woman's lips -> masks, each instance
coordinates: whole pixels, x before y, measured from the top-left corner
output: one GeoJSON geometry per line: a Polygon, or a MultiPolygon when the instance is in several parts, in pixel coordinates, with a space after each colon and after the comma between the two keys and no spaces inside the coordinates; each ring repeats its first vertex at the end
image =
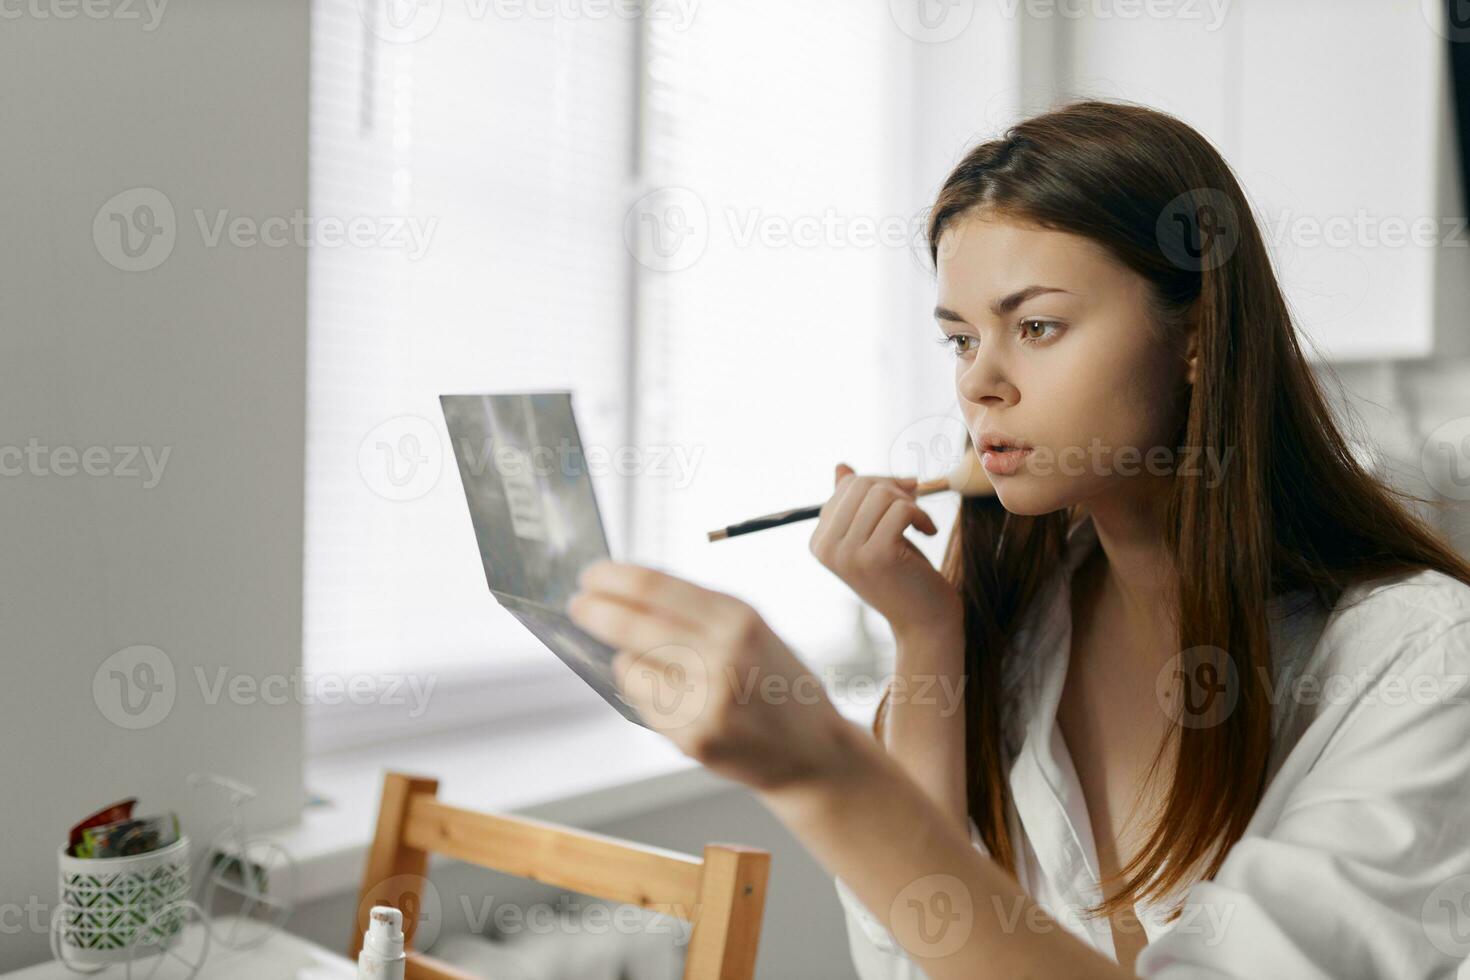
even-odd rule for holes
{"type": "Polygon", "coordinates": [[[1033,450],[1029,449],[1012,449],[1004,451],[987,450],[981,453],[982,466],[989,473],[997,475],[1013,475],[1020,469],[1023,459],[1033,450]]]}

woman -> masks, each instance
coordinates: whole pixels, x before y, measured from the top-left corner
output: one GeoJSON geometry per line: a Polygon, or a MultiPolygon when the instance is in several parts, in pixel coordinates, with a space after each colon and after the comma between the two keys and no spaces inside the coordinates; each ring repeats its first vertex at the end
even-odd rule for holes
{"type": "Polygon", "coordinates": [[[1099,977],[1423,977],[1451,975],[1470,945],[1470,567],[1353,459],[1304,360],[1259,231],[1230,169],[1203,137],[1170,116],[1132,105],[1080,102],[1034,118],[970,152],[948,177],[929,218],[928,245],[937,271],[940,340],[954,348],[956,396],[996,494],[964,500],[940,573],[903,535],[908,527],[936,533],[905,480],[859,477],[843,466],[811,539],[812,553],[890,621],[898,646],[895,680],[869,734],[843,721],[825,697],[768,696],[810,688],[810,674],[747,604],[651,569],[608,562],[588,568],[568,608],[577,623],[617,648],[618,681],[652,724],[708,767],[748,784],[837,878],[861,977],[1099,977]],[[962,706],[911,695],[927,680],[963,681],[962,706]]]}

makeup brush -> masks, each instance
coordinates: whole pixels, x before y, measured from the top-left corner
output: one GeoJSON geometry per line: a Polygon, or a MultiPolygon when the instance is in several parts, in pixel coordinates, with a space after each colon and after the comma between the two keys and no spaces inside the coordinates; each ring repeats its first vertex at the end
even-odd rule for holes
{"type": "MultiPolygon", "coordinates": [[[[918,483],[913,492],[917,497],[943,491],[956,491],[967,497],[994,494],[994,488],[980,462],[979,454],[970,449],[948,475],[918,483]]],[[[706,533],[710,542],[818,517],[822,505],[816,505],[761,516],[706,533]]]]}

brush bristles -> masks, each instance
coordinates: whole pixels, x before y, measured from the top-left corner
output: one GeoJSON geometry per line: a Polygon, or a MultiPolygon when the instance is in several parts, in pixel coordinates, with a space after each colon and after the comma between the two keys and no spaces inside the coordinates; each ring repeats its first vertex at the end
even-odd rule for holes
{"type": "Polygon", "coordinates": [[[995,493],[993,484],[981,464],[979,453],[971,449],[965,452],[964,456],[948,476],[949,488],[965,496],[991,495],[995,493]]]}

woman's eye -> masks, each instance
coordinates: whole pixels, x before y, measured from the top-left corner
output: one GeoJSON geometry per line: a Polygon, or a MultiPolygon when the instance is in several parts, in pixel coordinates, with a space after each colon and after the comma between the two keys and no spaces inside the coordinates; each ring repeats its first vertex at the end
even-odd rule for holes
{"type": "Polygon", "coordinates": [[[1036,319],[1021,321],[1019,331],[1023,342],[1032,343],[1043,343],[1050,340],[1061,325],[1055,321],[1036,319]],[[1032,333],[1032,328],[1052,328],[1053,333],[1032,333]]]}
{"type": "Polygon", "coordinates": [[[970,352],[977,341],[977,338],[961,334],[952,334],[938,339],[938,343],[951,347],[953,353],[957,356],[970,352]]]}

